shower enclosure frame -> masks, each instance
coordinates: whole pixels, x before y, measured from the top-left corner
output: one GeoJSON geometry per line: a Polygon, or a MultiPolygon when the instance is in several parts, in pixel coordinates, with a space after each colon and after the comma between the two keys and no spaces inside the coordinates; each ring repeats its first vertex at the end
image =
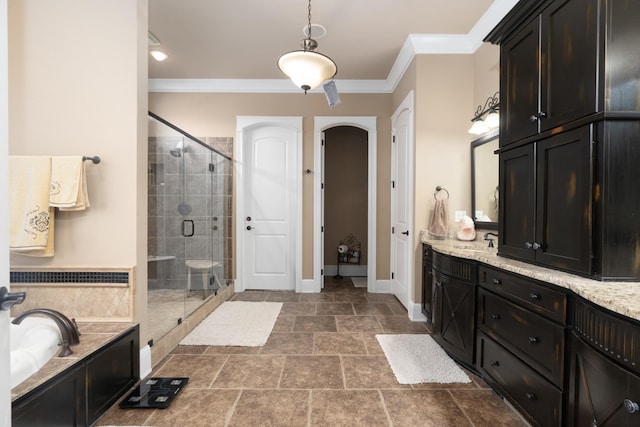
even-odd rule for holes
{"type": "Polygon", "coordinates": [[[150,127],[153,119],[157,126],[149,137],[149,195],[148,260],[149,274],[148,289],[150,328],[150,338],[156,340],[178,325],[205,301],[228,283],[230,261],[231,215],[231,157],[193,136],[153,113],[149,112],[150,127]]]}

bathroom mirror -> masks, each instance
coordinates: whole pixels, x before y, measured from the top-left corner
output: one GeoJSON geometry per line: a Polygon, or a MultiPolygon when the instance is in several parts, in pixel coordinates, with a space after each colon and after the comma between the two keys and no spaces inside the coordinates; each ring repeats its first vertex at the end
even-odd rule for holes
{"type": "Polygon", "coordinates": [[[499,147],[499,135],[497,129],[471,142],[471,211],[473,214],[476,229],[484,229],[497,230],[498,226],[499,182],[499,162],[498,155],[494,153],[499,147]]]}

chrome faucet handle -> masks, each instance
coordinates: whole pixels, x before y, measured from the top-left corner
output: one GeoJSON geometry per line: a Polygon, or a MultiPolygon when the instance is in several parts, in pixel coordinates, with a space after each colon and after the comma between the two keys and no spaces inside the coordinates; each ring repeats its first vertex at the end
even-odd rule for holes
{"type": "Polygon", "coordinates": [[[0,309],[5,311],[9,310],[12,306],[16,304],[21,304],[25,300],[26,296],[26,292],[22,292],[10,293],[7,288],[3,286],[0,289],[0,309]]]}

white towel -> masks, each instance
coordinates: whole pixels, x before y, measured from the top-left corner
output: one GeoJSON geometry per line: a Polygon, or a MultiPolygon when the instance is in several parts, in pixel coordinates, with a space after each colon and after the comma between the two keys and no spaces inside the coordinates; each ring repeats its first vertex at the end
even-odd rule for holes
{"type": "Polygon", "coordinates": [[[54,246],[54,209],[49,207],[49,195],[51,171],[51,157],[39,156],[9,156],[9,244],[11,252],[33,256],[53,256],[54,246]]]}
{"type": "Polygon", "coordinates": [[[53,156],[51,164],[51,181],[49,206],[53,207],[57,207],[62,211],[69,211],[84,210],[90,206],[88,196],[86,181],[86,173],[84,163],[82,156],[53,156]]]}

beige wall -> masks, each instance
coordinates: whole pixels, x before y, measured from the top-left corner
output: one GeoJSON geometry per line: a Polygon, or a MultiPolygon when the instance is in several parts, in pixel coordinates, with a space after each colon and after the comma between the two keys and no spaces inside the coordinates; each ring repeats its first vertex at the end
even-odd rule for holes
{"type": "MultiPolygon", "coordinates": [[[[313,121],[315,116],[377,116],[378,161],[377,238],[377,278],[381,280],[389,279],[389,239],[390,215],[389,208],[390,192],[388,184],[390,180],[390,126],[391,94],[341,94],[341,104],[333,109],[329,108],[324,94],[236,94],[214,93],[149,93],[149,110],[193,135],[199,137],[210,136],[236,136],[236,116],[303,116],[303,169],[314,169],[313,140],[314,134],[313,121]]],[[[310,279],[313,275],[313,175],[303,175],[303,279],[310,279]]]]}
{"type": "Polygon", "coordinates": [[[66,0],[23,0],[9,2],[9,155],[97,155],[103,159],[99,165],[88,164],[88,187],[91,206],[87,211],[58,213],[55,222],[55,256],[51,258],[34,258],[11,255],[11,268],[63,269],[71,267],[91,270],[95,268],[137,268],[136,282],[145,284],[136,289],[138,313],[146,314],[146,176],[147,47],[147,0],[96,0],[88,1],[66,0]]]}

